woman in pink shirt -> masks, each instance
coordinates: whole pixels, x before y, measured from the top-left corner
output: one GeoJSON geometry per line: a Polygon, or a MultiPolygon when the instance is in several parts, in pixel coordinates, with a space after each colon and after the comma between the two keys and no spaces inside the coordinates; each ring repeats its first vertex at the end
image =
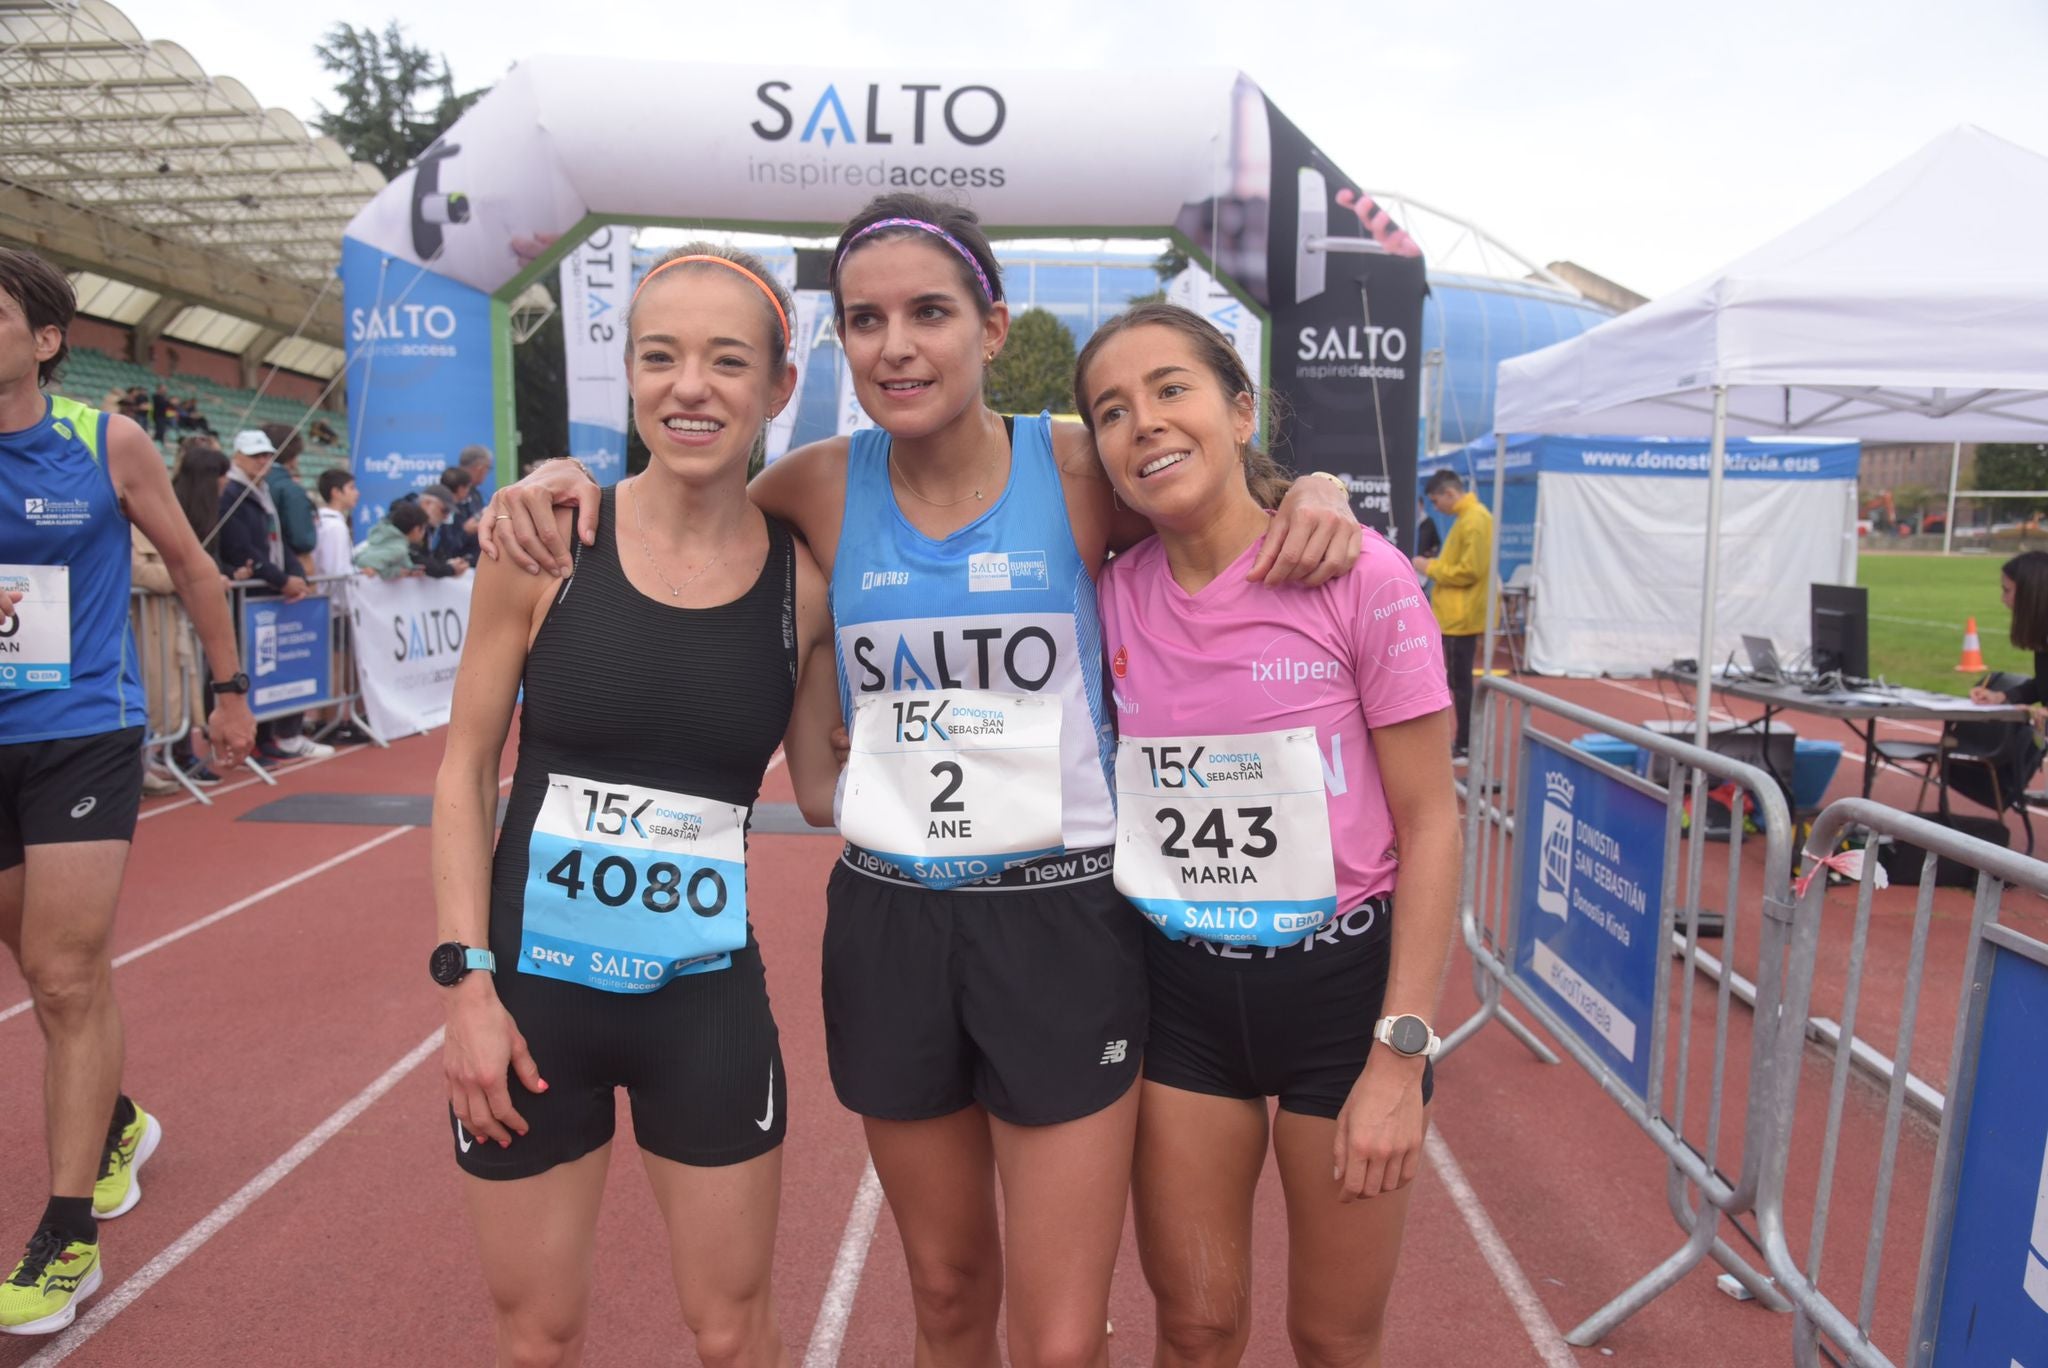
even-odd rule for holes
{"type": "Polygon", "coordinates": [[[1158,1307],[1159,1364],[1237,1363],[1248,1340],[1252,1204],[1270,1133],[1289,1214],[1289,1338],[1301,1363],[1374,1365],[1413,1177],[1420,1164],[1437,1039],[1430,1027],[1453,929],[1461,847],[1449,760],[1450,707],[1437,624],[1403,555],[1370,534],[1355,572],[1309,589],[1248,581],[1284,477],[1251,442],[1256,414],[1251,384],[1228,340],[1193,312],[1150,303],[1101,327],[1078,359],[1075,399],[1118,497],[1159,533],[1111,562],[1100,585],[1101,619],[1118,722],[1116,884],[1161,934],[1147,938],[1151,1008],[1134,1183],[1140,1252],[1158,1307]]]}

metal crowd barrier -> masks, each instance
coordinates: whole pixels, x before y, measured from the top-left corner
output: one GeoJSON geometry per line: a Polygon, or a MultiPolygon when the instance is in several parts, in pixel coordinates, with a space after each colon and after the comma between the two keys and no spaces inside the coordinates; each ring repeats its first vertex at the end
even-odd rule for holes
{"type": "MultiPolygon", "coordinates": [[[[143,744],[145,759],[162,767],[200,803],[210,805],[211,797],[176,759],[179,745],[195,731],[194,713],[204,717],[206,661],[195,630],[176,595],[132,589],[130,612],[148,706],[149,723],[143,744]]],[[[294,699],[262,707],[252,694],[252,712],[259,723],[298,713],[332,711],[332,715],[305,732],[317,739],[348,723],[381,747],[388,746],[362,712],[362,693],[350,603],[354,574],[307,578],[312,597],[325,596],[329,601],[328,665],[325,688],[309,700],[294,699]]],[[[264,684],[254,662],[246,628],[248,605],[280,605],[283,600],[256,581],[237,581],[226,593],[244,667],[258,693],[264,684]]],[[[252,755],[242,763],[263,782],[275,786],[276,780],[252,755]]]]}
{"type": "MultiPolygon", "coordinates": [[[[1865,849],[1842,995],[1840,1030],[1828,1057],[1828,1092],[1811,1209],[1797,1212],[1808,1224],[1805,1260],[1794,1253],[1786,1208],[1805,1040],[1798,1030],[1781,1031],[1764,1103],[1781,1119],[1764,1167],[1756,1208],[1768,1264],[1795,1307],[1794,1359],[1806,1368],[1827,1360],[1872,1368],[1916,1365],[2048,1363],[2048,944],[2000,922],[2008,886],[2048,897],[2048,864],[1866,800],[1842,799],[1823,811],[1807,841],[1809,860],[1819,860],[1854,832],[1864,833],[1865,849]],[[1897,1325],[1897,1298],[1882,1307],[1888,1324],[1874,1338],[1888,1217],[1895,1198],[1923,976],[1933,924],[1937,856],[1975,872],[1974,896],[1909,1325],[1897,1325]],[[1929,851],[1922,864],[1903,979],[1867,972],[1879,840],[1888,837],[1929,851]],[[1860,1280],[1822,1274],[1846,1126],[1853,1146],[1877,1146],[1877,1164],[1860,1280]],[[1847,1102],[1859,1012],[1882,1018],[1895,991],[1897,1026],[1881,1120],[1872,1126],[1871,1107],[1847,1102]],[[1905,1347],[1896,1358],[1879,1347],[1876,1337],[1905,1347]]],[[[1813,991],[1827,879],[1815,878],[1802,899],[1787,965],[1784,1010],[1788,1022],[1805,1019],[1813,991]]]]}
{"type": "Polygon", "coordinates": [[[1778,986],[1789,934],[1792,825],[1780,788],[1761,769],[1597,713],[1505,679],[1485,678],[1478,683],[1475,735],[1466,780],[1466,838],[1459,922],[1473,960],[1480,1009],[1446,1038],[1439,1061],[1496,1020],[1547,1063],[1557,1060],[1503,1000],[1511,995],[1668,1157],[1667,1201],[1686,1243],[1565,1336],[1573,1345],[1591,1345],[1711,1256],[1757,1301],[1776,1311],[1790,1308],[1767,1277],[1719,1238],[1720,1220],[1752,1209],[1773,1129],[1769,1114],[1745,1102],[1780,1063],[1778,986]],[[1709,795],[1718,789],[1732,804],[1720,922],[1721,958],[1732,962],[1743,935],[1759,935],[1758,999],[1748,1049],[1748,1089],[1728,1096],[1732,974],[1716,980],[1711,1041],[1695,1049],[1695,973],[1670,970],[1673,951],[1695,966],[1702,960],[1702,888],[1707,859],[1709,795]],[[1665,777],[1656,783],[1570,749],[1558,725],[1620,739],[1664,761],[1665,777]],[[1614,987],[1561,957],[1573,934],[1606,946],[1613,964],[1625,962],[1637,991],[1631,1020],[1614,987]],[[1578,812],[1589,803],[1613,804],[1612,824],[1635,832],[1637,872],[1656,881],[1655,908],[1644,885],[1616,874],[1629,849],[1578,812]],[[1759,835],[1745,836],[1742,800],[1729,784],[1752,800],[1759,835]],[[1744,868],[1743,850],[1755,838],[1765,845],[1760,868],[1744,868]],[[1536,839],[1518,851],[1517,825],[1526,810],[1536,839]],[[1694,1107],[1696,1067],[1707,1077],[1704,1108],[1694,1107]],[[1739,1130],[1739,1148],[1723,1162],[1724,1130],[1739,1130]],[[1546,791],[1526,794],[1537,770],[1546,791]],[[1577,793],[1591,782],[1595,793],[1583,803],[1577,793]]]}

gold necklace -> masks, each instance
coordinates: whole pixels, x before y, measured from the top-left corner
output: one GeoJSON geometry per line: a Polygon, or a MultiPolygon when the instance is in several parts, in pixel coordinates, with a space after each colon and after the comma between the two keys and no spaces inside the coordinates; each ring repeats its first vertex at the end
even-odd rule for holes
{"type": "Polygon", "coordinates": [[[926,495],[912,483],[900,465],[895,461],[893,450],[889,453],[888,460],[891,468],[907,490],[915,497],[931,506],[944,508],[956,506],[965,502],[970,498],[980,502],[983,498],[982,490],[977,486],[972,492],[949,501],[936,500],[926,495]]]}
{"type": "Polygon", "coordinates": [[[657,575],[668,589],[673,598],[679,597],[683,589],[697,581],[722,559],[722,551],[679,585],[669,579],[652,551],[644,523],[644,508],[636,492],[635,505],[636,525],[642,544],[644,554],[657,575]]]}

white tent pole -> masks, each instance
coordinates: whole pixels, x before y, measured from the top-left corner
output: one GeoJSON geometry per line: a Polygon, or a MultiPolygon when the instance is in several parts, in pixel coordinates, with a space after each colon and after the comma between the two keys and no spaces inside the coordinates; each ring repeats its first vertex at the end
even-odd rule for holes
{"type": "Polygon", "coordinates": [[[1499,609],[1501,578],[1499,574],[1503,516],[1504,478],[1508,446],[1508,435],[1501,433],[1496,436],[1496,466],[1493,478],[1493,491],[1491,504],[1492,532],[1487,590],[1487,612],[1480,665],[1483,677],[1491,677],[1496,635],[1496,620],[1499,609]]]}
{"type": "Polygon", "coordinates": [[[1695,743],[1704,749],[1708,743],[1718,573],[1719,545],[1725,458],[1727,394],[1725,385],[1717,384],[1714,388],[1702,609],[1699,647],[1695,728],[1695,743]]]}
{"type": "Polygon", "coordinates": [[[1943,535],[1943,555],[1951,554],[1954,520],[1959,474],[1961,441],[1953,444],[1952,458],[1943,535]]]}

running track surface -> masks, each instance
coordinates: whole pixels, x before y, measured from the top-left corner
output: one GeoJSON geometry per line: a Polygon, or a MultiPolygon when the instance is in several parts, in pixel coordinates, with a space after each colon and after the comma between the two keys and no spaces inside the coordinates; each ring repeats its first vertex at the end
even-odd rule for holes
{"type": "MultiPolygon", "coordinates": [[[[137,835],[115,937],[116,983],[128,1033],[127,1086],[167,1127],[137,1210],[102,1229],[108,1281],[73,1329],[51,1340],[0,1339],[0,1365],[489,1363],[490,1317],[452,1158],[436,1038],[443,1014],[423,966],[433,935],[425,828],[237,823],[236,817],[282,793],[429,793],[441,746],[428,736],[287,769],[280,787],[228,787],[211,810],[183,800],[152,800],[137,835]]],[[[1711,1265],[1695,1272],[1592,1349],[1568,1349],[1558,1336],[1681,1243],[1664,1203],[1664,1165],[1653,1147],[1576,1066],[1545,1067],[1492,1027],[1440,1068],[1430,1159],[1418,1184],[1389,1318],[1384,1362],[1421,1368],[1581,1362],[1688,1365],[1789,1363],[1790,1321],[1717,1291],[1711,1265]]],[[[811,1368],[909,1363],[909,1292],[894,1227],[873,1200],[859,1123],[835,1103],[826,1072],[817,988],[824,879],[839,847],[830,836],[762,836],[752,842],[753,902],[783,1040],[791,1112],[775,1277],[782,1326],[794,1360],[811,1368]]],[[[668,1281],[665,1247],[623,1109],[602,1229],[588,1363],[694,1363],[668,1281]]],[[[25,1239],[43,1201],[39,1039],[13,962],[0,960],[0,1154],[0,1239],[25,1239]]],[[[1269,1170],[1258,1209],[1251,1365],[1284,1365],[1284,1234],[1276,1178],[1269,1170]]],[[[1903,1318],[1910,1289],[1932,1129],[1908,1126],[1883,1287],[1881,1329],[1903,1318]]],[[[1128,1229],[1113,1291],[1114,1364],[1151,1362],[1151,1306],[1128,1229]]],[[[1836,1196],[1835,1278],[1852,1278],[1873,1190],[1871,1156],[1848,1144],[1836,1196]]],[[[1915,1066],[1942,1087],[1959,931],[1967,903],[1944,900],[1929,976],[1949,975],[1915,1066]]],[[[1545,687],[1631,721],[1683,710],[1646,683],[1548,682],[1545,687]]],[[[1469,959],[1457,952],[1439,1017],[1455,1024],[1474,1006],[1469,959]]],[[[1858,1083],[1851,1093],[1851,1119],[1876,1115],[1882,1096],[1858,1083]]],[[[1809,1053],[1801,1105],[1811,1117],[1824,1073],[1809,1053]]],[[[1888,777],[1877,796],[1908,807],[1913,785],[1888,777]]],[[[772,773],[763,800],[788,801],[787,776],[772,773]]],[[[1816,1139],[1795,1147],[1795,1173],[1809,1173],[1816,1139]]],[[[1892,895],[1879,916],[1890,934],[1903,919],[1892,895]]],[[[2021,924],[2038,935],[2047,919],[2028,906],[2021,924]]],[[[1746,1049],[1747,1022],[1738,1008],[1736,1058],[1746,1049]]],[[[1853,763],[1845,763],[1834,793],[1851,792],[1853,763]]]]}

